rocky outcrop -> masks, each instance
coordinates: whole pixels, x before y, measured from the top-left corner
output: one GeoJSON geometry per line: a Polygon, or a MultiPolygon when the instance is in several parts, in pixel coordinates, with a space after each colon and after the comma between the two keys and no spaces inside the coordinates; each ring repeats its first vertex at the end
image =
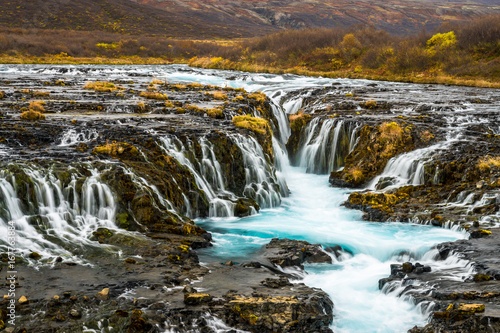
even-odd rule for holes
{"type": "Polygon", "coordinates": [[[305,262],[312,263],[332,263],[332,259],[328,253],[324,251],[321,245],[317,244],[310,244],[309,242],[290,239],[282,239],[274,238],[264,247],[262,257],[275,266],[278,266],[282,268],[289,267],[298,267],[302,269],[305,262]]]}

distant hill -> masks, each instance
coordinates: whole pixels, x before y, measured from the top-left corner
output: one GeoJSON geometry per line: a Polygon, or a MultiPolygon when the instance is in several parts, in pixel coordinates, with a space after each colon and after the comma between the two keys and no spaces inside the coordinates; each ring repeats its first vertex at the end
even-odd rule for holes
{"type": "Polygon", "coordinates": [[[445,22],[464,22],[482,15],[500,13],[500,5],[498,0],[331,0],[275,0],[271,1],[259,0],[237,1],[221,0],[18,0],[3,0],[0,9],[0,25],[12,27],[83,30],[99,30],[129,34],[145,34],[172,37],[185,37],[198,38],[215,37],[228,38],[264,35],[285,28],[322,27],[341,27],[359,24],[369,24],[396,34],[409,34],[424,29],[431,30],[445,22]]]}
{"type": "MultiPolygon", "coordinates": [[[[211,11],[209,15],[193,15],[194,10],[166,10],[128,0],[2,0],[0,4],[0,26],[30,29],[34,28],[97,31],[104,31],[137,35],[142,34],[172,37],[221,37],[225,38],[244,37],[264,34],[277,31],[276,27],[263,24],[256,30],[255,21],[248,22],[244,19],[233,18],[228,14],[221,14],[211,11]]],[[[163,2],[161,7],[167,7],[167,3],[163,2]]]]}

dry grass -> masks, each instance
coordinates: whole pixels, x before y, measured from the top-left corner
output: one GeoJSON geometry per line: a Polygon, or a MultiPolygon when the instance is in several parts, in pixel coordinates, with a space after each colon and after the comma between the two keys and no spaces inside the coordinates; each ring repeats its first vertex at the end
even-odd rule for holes
{"type": "Polygon", "coordinates": [[[478,168],[483,172],[489,171],[492,168],[500,169],[500,156],[493,157],[489,156],[485,157],[481,158],[478,163],[478,168]]]}
{"type": "Polygon", "coordinates": [[[203,85],[199,83],[191,83],[187,84],[187,87],[192,88],[199,88],[203,87],[203,85]]]}
{"type": "Polygon", "coordinates": [[[44,105],[47,104],[43,101],[31,101],[29,107],[29,109],[34,111],[41,112],[45,112],[45,108],[44,105]]]}
{"type": "Polygon", "coordinates": [[[159,93],[161,92],[145,91],[147,92],[142,92],[138,95],[140,96],[149,99],[164,100],[168,100],[168,96],[165,94],[159,93]]]}
{"type": "Polygon", "coordinates": [[[5,92],[4,91],[0,91],[0,99],[6,98],[5,97],[5,92]]]}
{"type": "Polygon", "coordinates": [[[97,81],[95,82],[88,82],[84,85],[84,89],[92,90],[100,92],[113,92],[121,88],[117,86],[113,83],[105,81],[97,81]]]}
{"type": "Polygon", "coordinates": [[[32,110],[30,110],[22,113],[21,112],[20,118],[26,120],[34,121],[38,120],[42,120],[45,119],[45,115],[40,112],[32,110]]]}
{"type": "Polygon", "coordinates": [[[235,126],[245,128],[251,130],[256,133],[264,135],[270,131],[269,123],[265,119],[253,117],[249,115],[242,115],[233,117],[232,121],[235,126]]]}

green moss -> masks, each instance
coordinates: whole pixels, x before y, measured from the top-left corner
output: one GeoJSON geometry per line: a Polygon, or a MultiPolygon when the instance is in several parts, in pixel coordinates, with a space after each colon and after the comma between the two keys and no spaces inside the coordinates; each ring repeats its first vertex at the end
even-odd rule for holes
{"type": "Polygon", "coordinates": [[[117,224],[120,228],[128,230],[130,226],[130,222],[128,221],[129,215],[127,212],[123,212],[116,215],[116,222],[117,224]]]}
{"type": "Polygon", "coordinates": [[[232,121],[235,126],[248,129],[256,133],[263,135],[267,135],[270,131],[270,129],[268,121],[264,119],[251,116],[252,115],[242,115],[233,117],[232,121]]]}

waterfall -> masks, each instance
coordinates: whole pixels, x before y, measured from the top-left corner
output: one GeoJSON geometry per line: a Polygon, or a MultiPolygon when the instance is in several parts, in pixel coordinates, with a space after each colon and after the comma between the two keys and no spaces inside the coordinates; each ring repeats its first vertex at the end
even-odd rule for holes
{"type": "Polygon", "coordinates": [[[322,118],[316,117],[307,125],[301,138],[300,149],[298,153],[298,160],[300,167],[305,168],[308,173],[324,174],[341,168],[344,164],[344,159],[353,148],[354,150],[356,133],[359,127],[354,123],[331,118],[323,120],[322,118]]]}
{"type": "MultiPolygon", "coordinates": [[[[26,254],[32,251],[39,252],[44,260],[56,256],[69,257],[73,260],[80,261],[74,254],[82,253],[87,246],[94,246],[98,244],[90,240],[92,233],[100,227],[111,228],[116,228],[114,223],[116,211],[116,205],[114,197],[109,187],[101,182],[98,171],[90,168],[91,175],[87,177],[80,186],[76,185],[78,181],[74,173],[66,187],[61,182],[51,171],[26,167],[22,169],[32,182],[35,202],[30,202],[30,207],[23,207],[22,198],[17,197],[16,181],[14,176],[10,177],[4,173],[0,177],[0,205],[1,209],[0,220],[0,231],[8,228],[9,223],[16,227],[17,247],[22,253],[26,254]],[[35,214],[29,214],[32,209],[35,214]]],[[[3,248],[7,243],[7,232],[3,233],[0,242],[3,248]]]]}
{"type": "Polygon", "coordinates": [[[244,192],[245,196],[253,199],[258,203],[261,208],[271,208],[279,206],[281,202],[280,193],[277,185],[279,182],[274,171],[268,163],[262,148],[256,139],[238,134],[235,134],[230,137],[240,149],[243,154],[243,160],[245,168],[246,178],[246,184],[244,192]]]}
{"type": "MultiPolygon", "coordinates": [[[[194,149],[194,143],[189,139],[184,143],[177,138],[161,137],[161,141],[163,149],[191,172],[199,189],[203,191],[209,202],[209,217],[229,217],[234,216],[235,202],[239,199],[238,195],[227,190],[227,183],[221,167],[221,163],[214,152],[213,144],[205,137],[199,139],[202,157],[196,157],[194,149]]],[[[262,148],[256,139],[238,134],[232,134],[227,137],[237,146],[242,155],[242,160],[245,170],[245,187],[242,193],[244,198],[254,199],[261,208],[271,208],[279,206],[281,202],[280,188],[286,196],[287,192],[286,183],[283,177],[277,177],[275,168],[270,165],[262,148]]],[[[276,147],[280,145],[275,142],[276,147]]],[[[189,201],[185,196],[185,201],[189,201]]]]}
{"type": "Polygon", "coordinates": [[[193,142],[188,139],[186,145],[177,138],[164,137],[160,138],[162,145],[167,154],[173,157],[182,165],[189,169],[195,180],[196,184],[205,194],[209,202],[209,217],[229,217],[234,216],[234,203],[230,200],[222,198],[218,196],[230,196],[231,199],[237,199],[233,194],[225,190],[225,185],[220,168],[220,164],[216,158],[210,143],[204,137],[200,141],[200,145],[202,149],[203,156],[201,162],[197,160],[194,154],[194,149],[193,142]],[[187,157],[189,156],[194,160],[193,162],[187,157]]]}

